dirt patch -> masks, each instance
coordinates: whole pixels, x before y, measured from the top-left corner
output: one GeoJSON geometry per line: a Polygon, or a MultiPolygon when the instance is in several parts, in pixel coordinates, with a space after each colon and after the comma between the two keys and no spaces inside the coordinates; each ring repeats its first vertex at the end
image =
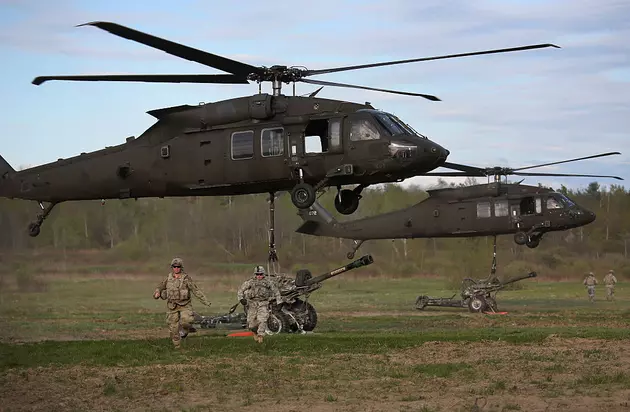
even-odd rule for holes
{"type": "Polygon", "coordinates": [[[593,339],[560,339],[552,336],[541,344],[514,345],[500,342],[476,343],[456,343],[428,342],[416,347],[380,355],[338,354],[322,357],[248,355],[241,358],[188,359],[184,350],[180,364],[133,367],[58,367],[9,370],[0,375],[0,396],[11,410],[31,411],[80,409],[95,410],[179,410],[187,408],[218,410],[297,411],[301,410],[328,411],[436,410],[451,411],[470,411],[476,400],[482,411],[524,410],[529,411],[565,410],[570,411],[627,411],[630,404],[630,346],[625,343],[593,339]]]}

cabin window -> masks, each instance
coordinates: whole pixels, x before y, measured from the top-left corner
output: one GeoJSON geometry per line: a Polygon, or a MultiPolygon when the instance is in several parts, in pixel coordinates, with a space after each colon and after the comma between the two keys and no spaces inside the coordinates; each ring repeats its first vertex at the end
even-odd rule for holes
{"type": "Polygon", "coordinates": [[[341,150],[341,119],[335,119],[330,121],[330,128],[329,126],[330,132],[329,131],[330,138],[330,152],[336,152],[341,150]]]}
{"type": "Polygon", "coordinates": [[[284,142],[283,134],[284,130],[283,128],[271,128],[269,129],[263,129],[261,135],[261,153],[263,157],[279,156],[283,154],[284,142]]]}
{"type": "Polygon", "coordinates": [[[231,139],[231,146],[232,158],[233,160],[246,159],[253,158],[254,150],[254,131],[242,131],[233,133],[231,139]]]}
{"type": "Polygon", "coordinates": [[[490,202],[481,202],[477,203],[477,217],[480,218],[489,218],[491,215],[491,207],[490,202]]]}
{"type": "Polygon", "coordinates": [[[494,209],[495,217],[504,217],[509,215],[509,211],[508,202],[507,200],[498,200],[494,202],[494,209]]]}
{"type": "Polygon", "coordinates": [[[548,210],[556,209],[560,209],[563,207],[562,206],[555,198],[551,197],[550,196],[547,200],[546,206],[548,210]]]}
{"type": "Polygon", "coordinates": [[[354,141],[371,140],[376,140],[380,138],[380,134],[375,126],[369,121],[365,119],[356,119],[351,122],[350,140],[354,141]]]}

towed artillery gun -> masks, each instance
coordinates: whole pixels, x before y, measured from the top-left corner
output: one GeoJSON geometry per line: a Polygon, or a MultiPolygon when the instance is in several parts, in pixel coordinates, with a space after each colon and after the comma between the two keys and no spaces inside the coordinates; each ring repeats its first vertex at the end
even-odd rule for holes
{"type": "Polygon", "coordinates": [[[487,279],[476,281],[468,277],[462,281],[462,286],[460,295],[462,299],[455,299],[455,294],[449,298],[436,298],[424,295],[418,296],[415,303],[415,309],[422,310],[428,306],[453,307],[468,307],[470,312],[497,312],[497,307],[496,296],[497,292],[518,281],[538,276],[535,271],[528,274],[514,277],[502,282],[498,278],[493,276],[487,279]]]}
{"type": "MultiPolygon", "coordinates": [[[[283,274],[271,275],[267,278],[276,284],[280,291],[283,301],[279,303],[274,300],[270,301],[271,311],[268,322],[268,330],[274,334],[282,332],[298,332],[303,333],[314,330],[317,324],[318,318],[316,310],[308,301],[310,294],[322,287],[322,282],[333,277],[351,270],[372,264],[374,259],[368,254],[346,265],[325,273],[316,277],[312,276],[311,272],[307,269],[298,270],[294,278],[283,274]]],[[[240,303],[236,303],[227,314],[216,316],[202,316],[196,313],[194,324],[202,328],[215,328],[219,327],[234,328],[247,328],[247,306],[244,307],[244,313],[233,314],[240,303]]]]}

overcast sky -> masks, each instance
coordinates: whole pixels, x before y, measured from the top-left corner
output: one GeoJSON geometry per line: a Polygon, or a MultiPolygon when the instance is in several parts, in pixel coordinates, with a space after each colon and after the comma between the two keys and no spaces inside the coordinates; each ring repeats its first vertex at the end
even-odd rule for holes
{"type": "MultiPolygon", "coordinates": [[[[127,136],[139,135],[156,120],[144,112],[162,107],[220,100],[257,93],[257,85],[192,85],[184,84],[52,82],[36,87],[29,82],[38,75],[117,73],[154,74],[161,73],[220,73],[215,70],[115,36],[93,27],[73,27],[89,21],[111,21],[254,65],[299,65],[313,69],[552,42],[562,47],[521,52],[416,63],[317,76],[312,78],[437,95],[442,102],[375,92],[326,87],[318,96],[372,103],[375,107],[398,115],[416,129],[452,151],[448,161],[475,165],[517,167],[618,150],[622,155],[535,170],[552,172],[607,174],[630,178],[630,0],[500,0],[452,1],[447,0],[331,1],[142,1],[56,1],[0,0],[0,154],[15,167],[36,165],[122,143],[127,136]]],[[[565,185],[579,189],[595,179],[531,178],[525,184],[565,185]]],[[[297,83],[297,94],[312,92],[317,86],[297,83]]],[[[412,182],[427,185],[436,179],[414,178],[412,182]]],[[[628,182],[600,179],[602,185],[628,182]]]]}

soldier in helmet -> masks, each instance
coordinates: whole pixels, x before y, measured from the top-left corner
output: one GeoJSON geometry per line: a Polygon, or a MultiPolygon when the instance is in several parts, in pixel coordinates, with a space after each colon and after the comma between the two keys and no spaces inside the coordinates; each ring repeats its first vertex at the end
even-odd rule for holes
{"type": "Polygon", "coordinates": [[[603,281],[606,286],[607,296],[606,295],[607,300],[613,300],[614,298],[614,291],[615,285],[617,282],[617,280],[614,274],[614,270],[609,270],[608,274],[604,277],[603,281]]]}
{"type": "Polygon", "coordinates": [[[267,278],[265,270],[263,266],[256,266],[253,277],[245,281],[238,290],[237,297],[241,304],[248,307],[247,312],[247,317],[248,327],[252,329],[257,328],[257,332],[253,337],[258,343],[262,343],[264,334],[268,332],[267,327],[270,311],[269,309],[270,301],[275,298],[278,303],[282,302],[282,298],[279,290],[277,286],[267,278]]]}
{"type": "Polygon", "coordinates": [[[154,293],[154,298],[158,300],[163,294],[167,302],[168,309],[166,319],[173,344],[176,349],[180,348],[181,337],[179,331],[181,326],[185,337],[189,332],[193,330],[191,323],[193,322],[193,313],[191,299],[192,295],[196,296],[201,302],[207,306],[211,305],[203,293],[188,274],[184,272],[182,258],[176,257],[171,262],[172,271],[168,275],[166,279],[159,283],[154,293]]]}
{"type": "Polygon", "coordinates": [[[587,292],[589,297],[589,301],[594,302],[595,298],[595,287],[598,283],[595,277],[593,272],[589,272],[589,273],[586,277],[583,282],[583,284],[587,286],[587,292]]]}

